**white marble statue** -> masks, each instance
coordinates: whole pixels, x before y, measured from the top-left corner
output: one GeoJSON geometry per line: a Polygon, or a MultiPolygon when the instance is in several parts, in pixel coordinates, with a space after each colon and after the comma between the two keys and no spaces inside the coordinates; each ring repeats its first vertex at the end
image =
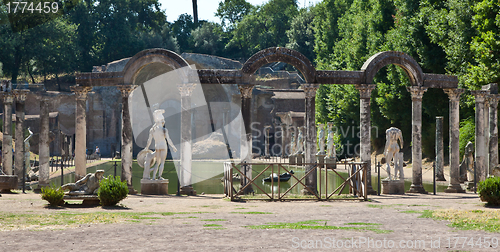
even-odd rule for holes
{"type": "Polygon", "coordinates": [[[143,179],[150,179],[150,172],[153,171],[153,179],[157,179],[164,180],[161,176],[163,172],[165,162],[168,150],[168,144],[174,152],[178,152],[176,148],[173,144],[168,134],[168,130],[164,128],[165,121],[164,120],[163,113],[166,112],[162,109],[156,109],[153,113],[155,123],[153,125],[150,130],[148,139],[146,147],[138,154],[145,155],[143,167],[144,168],[143,179]],[[148,150],[151,143],[154,137],[155,143],[155,151],[148,150]],[[156,162],[155,168],[150,169],[151,165],[156,162]]]}
{"type": "Polygon", "coordinates": [[[327,125],[328,129],[327,148],[327,152],[326,155],[328,156],[326,157],[331,159],[336,157],[336,152],[334,140],[334,133],[332,128],[333,126],[333,122],[328,122],[327,125]]]}
{"type": "Polygon", "coordinates": [[[24,166],[25,171],[27,171],[27,173],[30,169],[30,145],[29,141],[32,136],[33,136],[33,132],[30,129],[30,127],[28,127],[28,131],[30,135],[26,138],[24,140],[24,158],[25,162],[24,166]]]}
{"type": "Polygon", "coordinates": [[[295,155],[299,154],[303,154],[304,152],[304,141],[305,143],[303,136],[303,131],[304,127],[303,126],[298,128],[299,131],[297,139],[296,150],[295,155]]]}
{"type": "Polygon", "coordinates": [[[388,180],[392,180],[390,169],[390,164],[392,160],[395,167],[395,178],[398,178],[397,174],[399,170],[399,179],[402,180],[404,179],[403,166],[403,154],[399,152],[403,145],[403,139],[401,130],[394,127],[392,127],[386,130],[386,142],[384,154],[386,160],[387,166],[388,180]],[[401,145],[397,144],[399,139],[400,144],[401,145]]]}
{"type": "Polygon", "coordinates": [[[69,183],[62,186],[61,185],[62,190],[69,190],[71,191],[66,194],[71,195],[88,195],[97,194],[97,192],[99,188],[99,183],[101,179],[102,181],[104,174],[104,170],[98,170],[94,173],[90,173],[86,175],[86,176],[74,183],[69,183]]]}
{"type": "Polygon", "coordinates": [[[296,150],[296,148],[295,133],[293,132],[291,132],[291,147],[290,152],[292,155],[295,154],[296,150]]]}
{"type": "Polygon", "coordinates": [[[318,144],[320,148],[319,153],[318,151],[317,155],[325,155],[325,135],[324,124],[319,124],[320,132],[319,130],[318,139],[318,144]]]}

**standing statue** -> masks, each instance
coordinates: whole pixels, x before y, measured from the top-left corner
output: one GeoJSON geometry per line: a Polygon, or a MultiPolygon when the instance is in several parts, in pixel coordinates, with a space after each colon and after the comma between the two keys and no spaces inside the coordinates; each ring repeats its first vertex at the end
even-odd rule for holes
{"type": "Polygon", "coordinates": [[[297,139],[296,152],[293,154],[303,154],[304,152],[304,144],[303,131],[304,127],[303,126],[298,128],[299,130],[298,136],[297,139]]]}
{"type": "Polygon", "coordinates": [[[86,175],[86,176],[74,183],[70,183],[66,184],[61,187],[62,190],[69,190],[71,191],[66,194],[71,195],[88,195],[97,194],[97,192],[99,188],[99,183],[101,179],[102,181],[104,174],[104,170],[97,170],[94,174],[90,173],[86,175]]]}
{"type": "Polygon", "coordinates": [[[319,124],[320,131],[319,132],[318,141],[320,149],[317,155],[325,155],[325,135],[324,124],[319,124]]]}
{"type": "Polygon", "coordinates": [[[336,153],[334,139],[334,133],[332,128],[333,126],[333,122],[329,122],[327,123],[328,129],[327,148],[327,158],[329,158],[331,159],[336,157],[336,153]]]}
{"type": "Polygon", "coordinates": [[[290,152],[292,155],[295,154],[296,150],[295,132],[291,132],[291,150],[290,152]]]}
{"type": "Polygon", "coordinates": [[[141,155],[141,160],[144,160],[142,168],[144,168],[143,179],[150,179],[150,172],[153,171],[153,179],[157,179],[157,171],[158,173],[158,179],[163,180],[162,175],[167,154],[167,148],[169,144],[174,152],[178,152],[176,148],[173,144],[168,134],[168,130],[164,128],[165,121],[164,120],[163,113],[166,111],[162,109],[156,109],[153,113],[155,123],[153,125],[150,130],[148,139],[146,147],[138,154],[138,162],[141,155]],[[155,143],[155,151],[148,150],[151,143],[154,137],[155,143]],[[150,169],[151,168],[156,161],[156,164],[154,168],[150,169]]]}
{"type": "Polygon", "coordinates": [[[391,161],[393,161],[395,168],[395,177],[397,177],[398,170],[400,173],[399,178],[400,180],[404,179],[402,153],[399,152],[403,145],[403,139],[401,130],[394,127],[392,127],[386,130],[386,142],[384,154],[387,164],[388,180],[391,180],[390,165],[391,161]],[[398,146],[398,139],[400,143],[398,146]]]}
{"type": "Polygon", "coordinates": [[[474,145],[473,143],[469,141],[466,145],[465,147],[463,159],[462,163],[460,165],[460,174],[459,181],[463,182],[466,181],[473,181],[474,179],[474,145]],[[469,172],[469,175],[467,175],[467,172],[469,172]]]}
{"type": "Polygon", "coordinates": [[[30,129],[30,127],[28,127],[29,136],[25,139],[24,140],[24,158],[25,162],[24,167],[25,171],[28,171],[30,168],[30,145],[29,141],[32,136],[33,136],[33,132],[30,129]]]}

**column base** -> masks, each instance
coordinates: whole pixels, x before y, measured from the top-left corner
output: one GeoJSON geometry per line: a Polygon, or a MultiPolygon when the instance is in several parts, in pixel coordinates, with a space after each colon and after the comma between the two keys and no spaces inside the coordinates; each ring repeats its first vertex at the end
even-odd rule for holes
{"type": "Polygon", "coordinates": [[[296,155],[289,155],[289,165],[296,165],[296,155]]]}
{"type": "Polygon", "coordinates": [[[184,186],[180,188],[180,190],[179,194],[184,195],[195,196],[197,195],[195,190],[194,190],[192,186],[184,186]]]}
{"type": "MultiPolygon", "coordinates": [[[[377,195],[377,191],[375,191],[371,185],[368,185],[367,188],[367,194],[370,195],[377,195]]],[[[404,192],[404,189],[403,190],[404,192]]]]}
{"type": "Polygon", "coordinates": [[[324,154],[316,154],[316,156],[317,162],[320,168],[323,168],[325,163],[325,161],[324,160],[326,155],[324,154]]]}
{"type": "MultiPolygon", "coordinates": [[[[301,194],[304,195],[314,195],[314,194],[310,192],[310,191],[305,188],[301,190],[301,194]]],[[[309,187],[307,188],[311,188],[309,189],[317,194],[317,190],[315,188],[309,187]]]]}
{"type": "Polygon", "coordinates": [[[428,194],[427,190],[426,192],[422,185],[416,185],[412,184],[410,188],[406,193],[413,193],[428,194]]]}
{"type": "Polygon", "coordinates": [[[49,187],[51,185],[47,184],[39,184],[32,190],[36,193],[41,193],[41,189],[45,187],[49,187]]]}
{"type": "Polygon", "coordinates": [[[301,166],[303,165],[303,156],[305,155],[301,154],[297,154],[296,157],[296,165],[301,166]]]}
{"type": "Polygon", "coordinates": [[[132,185],[128,185],[129,194],[131,195],[135,195],[139,192],[133,188],[132,185]]]}
{"type": "Polygon", "coordinates": [[[326,168],[329,169],[336,169],[337,167],[337,161],[335,157],[331,158],[327,157],[325,157],[326,168]]]}
{"type": "Polygon", "coordinates": [[[168,195],[168,187],[169,181],[168,179],[164,180],[159,180],[141,179],[141,194],[144,195],[168,195]]]}
{"type": "Polygon", "coordinates": [[[436,181],[446,181],[445,177],[443,176],[445,175],[436,175],[436,181]]]}
{"type": "Polygon", "coordinates": [[[404,190],[404,180],[386,180],[382,181],[382,194],[399,194],[401,195],[405,193],[404,190]]]}
{"type": "Polygon", "coordinates": [[[10,193],[11,191],[12,190],[17,189],[18,177],[17,175],[0,175],[0,191],[4,193],[10,193]]]}
{"type": "Polygon", "coordinates": [[[452,184],[450,184],[447,189],[444,190],[445,193],[465,193],[466,191],[462,188],[460,184],[450,185],[452,184]]]}

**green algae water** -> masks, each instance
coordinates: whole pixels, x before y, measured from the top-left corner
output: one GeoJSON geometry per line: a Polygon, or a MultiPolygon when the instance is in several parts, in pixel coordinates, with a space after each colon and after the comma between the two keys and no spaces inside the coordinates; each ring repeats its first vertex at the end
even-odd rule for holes
{"type": "MultiPolygon", "coordinates": [[[[220,174],[193,184],[193,188],[200,194],[203,192],[206,194],[223,194],[223,184],[221,181],[223,174],[223,163],[219,161],[193,161],[192,166],[193,176],[199,176],[206,177],[205,171],[215,171],[220,170],[220,174]]],[[[269,177],[272,172],[281,174],[285,172],[284,168],[279,170],[276,165],[272,171],[270,167],[260,175],[256,180],[257,186],[253,186],[255,193],[260,194],[264,192],[269,193],[283,193],[290,189],[297,182],[296,178],[300,179],[304,176],[306,170],[302,167],[289,166],[283,166],[288,170],[293,170],[295,178],[293,176],[289,181],[277,183],[263,182],[263,178],[269,177]]],[[[328,171],[328,177],[325,179],[325,171],[322,169],[321,174],[318,170],[318,191],[321,186],[321,194],[325,195],[325,189],[330,193],[345,181],[332,171],[328,171]]],[[[177,174],[173,161],[166,161],[162,177],[169,180],[168,190],[169,194],[175,194],[177,190],[177,174]]],[[[121,163],[119,159],[116,161],[112,161],[91,167],[87,169],[87,173],[92,173],[99,169],[105,171],[105,177],[112,176],[115,174],[115,163],[116,165],[116,175],[121,176],[121,163]]],[[[132,180],[134,189],[140,193],[140,181],[142,178],[143,170],[134,160],[132,168],[133,178],[132,180]]],[[[252,165],[253,170],[252,174],[254,178],[267,167],[266,163],[261,165],[252,165]]],[[[299,183],[286,194],[301,194],[303,186],[299,183]]],[[[64,183],[74,182],[74,173],[64,174],[64,183]]],[[[424,188],[428,193],[433,193],[433,185],[429,183],[424,183],[424,188]]],[[[377,191],[377,177],[372,175],[372,188],[377,191]]],[[[61,185],[60,175],[50,181],[56,185],[61,185]]],[[[346,170],[339,169],[337,171],[345,180],[348,176],[347,172],[338,172],[346,170]]],[[[447,186],[437,185],[437,192],[443,192],[447,186]]],[[[411,183],[410,181],[405,181],[405,191],[409,190],[411,183]]],[[[347,186],[342,190],[342,194],[349,194],[349,187],[347,186]]],[[[239,183],[234,180],[235,189],[239,190],[239,183]]]]}

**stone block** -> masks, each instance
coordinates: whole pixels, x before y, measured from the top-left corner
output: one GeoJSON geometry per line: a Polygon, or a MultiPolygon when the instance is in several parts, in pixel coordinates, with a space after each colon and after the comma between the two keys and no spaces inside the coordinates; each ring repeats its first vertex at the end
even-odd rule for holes
{"type": "Polygon", "coordinates": [[[336,169],[337,167],[336,163],[336,158],[333,158],[325,157],[325,161],[327,169],[336,169]]]}
{"type": "Polygon", "coordinates": [[[159,180],[141,179],[141,194],[146,195],[167,195],[168,193],[168,186],[169,180],[167,179],[163,180],[159,180]]]}
{"type": "Polygon", "coordinates": [[[18,185],[18,176],[16,175],[0,175],[0,191],[5,192],[10,192],[10,190],[17,189],[18,185]]]}
{"type": "Polygon", "coordinates": [[[405,193],[404,188],[404,180],[386,180],[382,181],[382,193],[385,194],[403,194],[405,193]]]}
{"type": "Polygon", "coordinates": [[[296,155],[290,155],[289,158],[289,164],[292,165],[296,165],[296,155]]]}
{"type": "Polygon", "coordinates": [[[296,157],[296,165],[301,166],[303,165],[303,154],[297,154],[296,157]]]}
{"type": "Polygon", "coordinates": [[[317,161],[317,162],[320,168],[323,168],[325,165],[325,156],[327,155],[322,154],[318,154],[316,155],[317,161]]]}

